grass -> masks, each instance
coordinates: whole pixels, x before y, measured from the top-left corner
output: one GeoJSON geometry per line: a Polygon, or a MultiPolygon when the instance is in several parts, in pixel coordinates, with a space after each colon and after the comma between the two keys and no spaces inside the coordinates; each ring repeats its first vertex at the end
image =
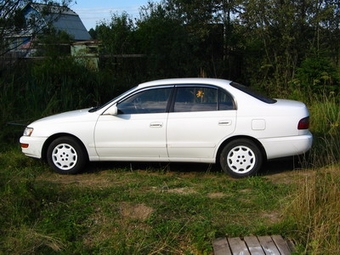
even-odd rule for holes
{"type": "Polygon", "coordinates": [[[314,168],[321,168],[325,166],[336,164],[340,161],[340,104],[339,100],[331,96],[329,97],[323,97],[322,99],[314,100],[312,104],[309,108],[311,117],[311,128],[314,136],[313,147],[310,154],[310,162],[314,168]]]}
{"type": "Polygon", "coordinates": [[[313,104],[309,107],[311,115],[311,128],[314,135],[314,143],[310,152],[307,165],[313,169],[312,174],[308,174],[299,184],[299,186],[295,193],[288,199],[287,208],[285,212],[285,222],[293,227],[289,235],[297,241],[297,254],[318,254],[322,255],[327,254],[340,254],[340,229],[339,225],[340,215],[340,168],[339,164],[340,158],[340,109],[339,100],[332,95],[316,100],[312,100],[313,104]]]}
{"type": "Polygon", "coordinates": [[[301,254],[340,254],[340,248],[339,244],[340,234],[340,228],[339,224],[340,216],[340,203],[339,199],[340,191],[340,177],[339,166],[331,166],[325,169],[320,169],[312,175],[310,175],[302,182],[297,194],[294,195],[292,200],[287,206],[287,221],[291,220],[294,226],[293,236],[295,237],[298,244],[298,249],[301,254]]]}
{"type": "Polygon", "coordinates": [[[218,170],[207,165],[193,164],[173,164],[169,166],[156,164],[101,163],[89,165],[87,172],[79,175],[58,175],[50,171],[47,165],[37,160],[27,158],[21,154],[19,148],[15,147],[0,153],[0,211],[0,254],[212,254],[212,240],[224,236],[236,236],[280,234],[295,241],[297,250],[295,254],[338,254],[340,230],[338,224],[340,217],[340,203],[338,199],[340,192],[340,167],[334,163],[322,168],[296,169],[296,165],[291,160],[272,162],[266,165],[260,176],[242,179],[233,179],[218,170]]]}
{"type": "Polygon", "coordinates": [[[6,177],[1,180],[0,253],[7,254],[212,254],[211,241],[219,236],[242,236],[256,234],[282,234],[282,229],[289,229],[282,224],[282,213],[286,198],[296,186],[293,182],[288,185],[266,176],[261,176],[238,180],[232,179],[218,170],[209,170],[208,166],[195,164],[175,165],[175,169],[182,168],[181,171],[173,170],[168,171],[164,166],[145,164],[136,164],[131,172],[129,164],[106,164],[92,165],[87,173],[71,176],[63,176],[52,173],[45,164],[38,161],[25,158],[15,149],[0,154],[1,175],[6,177]]]}
{"type": "Polygon", "coordinates": [[[236,236],[280,234],[295,241],[297,254],[339,254],[340,229],[338,224],[340,217],[340,203],[338,199],[340,192],[340,167],[333,156],[339,145],[327,134],[320,138],[316,137],[317,143],[311,151],[311,164],[303,164],[305,169],[299,169],[293,160],[269,162],[259,176],[242,179],[233,179],[213,167],[197,164],[171,164],[170,166],[157,164],[123,163],[90,164],[86,172],[78,175],[56,175],[43,162],[25,157],[18,147],[10,147],[0,153],[0,211],[0,254],[212,254],[212,241],[216,238],[224,236],[236,236]],[[329,157],[324,157],[315,163],[317,152],[323,147],[321,142],[328,146],[324,151],[329,153],[329,157]],[[314,167],[322,163],[324,167],[314,167]]]}

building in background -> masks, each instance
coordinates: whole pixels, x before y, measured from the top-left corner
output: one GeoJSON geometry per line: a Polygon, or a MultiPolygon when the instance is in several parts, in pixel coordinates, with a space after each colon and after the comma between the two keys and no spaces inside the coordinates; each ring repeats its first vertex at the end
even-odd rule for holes
{"type": "MultiPolygon", "coordinates": [[[[77,13],[76,13],[69,8],[64,6],[48,5],[44,4],[28,3],[23,9],[22,11],[26,25],[25,28],[5,38],[8,40],[10,50],[6,57],[15,58],[33,57],[37,49],[34,43],[38,35],[43,33],[46,28],[52,28],[56,31],[62,31],[68,34],[74,42],[82,42],[91,40],[91,37],[77,13]]],[[[70,46],[68,51],[71,51],[70,46]]]]}

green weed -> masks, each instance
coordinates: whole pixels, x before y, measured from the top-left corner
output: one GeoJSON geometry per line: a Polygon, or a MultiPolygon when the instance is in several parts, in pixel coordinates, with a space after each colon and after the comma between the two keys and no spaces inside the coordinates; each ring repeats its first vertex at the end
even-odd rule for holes
{"type": "Polygon", "coordinates": [[[287,207],[286,216],[286,220],[291,222],[293,228],[291,232],[299,246],[300,254],[339,254],[340,250],[339,244],[340,240],[340,229],[339,225],[340,215],[340,203],[339,199],[340,191],[340,180],[339,167],[334,166],[329,168],[316,171],[315,174],[307,177],[302,181],[300,186],[296,193],[292,195],[291,203],[287,207]]]}
{"type": "MultiPolygon", "coordinates": [[[[53,173],[36,161],[26,164],[16,160],[2,165],[3,173],[11,172],[12,169],[18,169],[0,185],[1,202],[0,231],[0,253],[9,254],[72,254],[76,253],[107,254],[208,254],[212,252],[211,241],[217,237],[226,235],[236,236],[278,231],[277,226],[280,221],[281,202],[287,195],[290,186],[277,184],[263,177],[235,180],[220,172],[207,172],[197,168],[189,172],[165,171],[160,168],[133,170],[116,168],[111,170],[100,170],[73,176],[61,176],[53,173]],[[19,175],[19,166],[23,166],[19,175]],[[41,170],[34,171],[35,166],[41,170]]],[[[1,155],[3,160],[10,156],[20,158],[20,152],[1,155]]],[[[187,168],[192,167],[188,163],[187,168]]]]}
{"type": "Polygon", "coordinates": [[[338,99],[333,96],[325,97],[315,99],[310,107],[311,127],[312,132],[314,136],[313,147],[309,154],[309,162],[313,167],[317,168],[329,165],[336,164],[340,159],[340,138],[339,140],[340,132],[340,105],[338,99]]]}

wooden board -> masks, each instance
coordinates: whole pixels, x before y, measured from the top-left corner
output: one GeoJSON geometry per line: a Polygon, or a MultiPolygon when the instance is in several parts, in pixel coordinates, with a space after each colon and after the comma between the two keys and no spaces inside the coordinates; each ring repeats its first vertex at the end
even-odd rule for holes
{"type": "Polygon", "coordinates": [[[288,244],[282,237],[283,236],[277,235],[273,235],[272,238],[281,254],[282,255],[287,255],[291,254],[291,251],[288,244]]]}
{"type": "Polygon", "coordinates": [[[236,237],[234,238],[229,238],[227,239],[233,255],[251,255],[248,249],[248,248],[243,240],[240,239],[242,238],[236,237]]]}
{"type": "Polygon", "coordinates": [[[291,255],[291,246],[279,235],[274,235],[272,236],[260,236],[258,237],[254,236],[250,236],[242,238],[238,237],[230,238],[219,238],[213,241],[213,245],[214,255],[291,255]]]}
{"type": "Polygon", "coordinates": [[[265,255],[265,253],[261,246],[261,245],[257,237],[255,236],[251,236],[249,237],[245,237],[244,240],[247,245],[249,250],[251,254],[252,255],[265,255]]]}
{"type": "Polygon", "coordinates": [[[215,240],[214,239],[213,246],[214,255],[232,255],[231,251],[230,250],[229,245],[226,238],[219,238],[215,240]]]}

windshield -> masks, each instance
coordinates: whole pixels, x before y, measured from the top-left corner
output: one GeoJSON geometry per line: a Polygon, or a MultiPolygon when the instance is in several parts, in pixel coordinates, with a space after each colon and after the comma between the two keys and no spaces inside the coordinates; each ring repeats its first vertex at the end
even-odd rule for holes
{"type": "Polygon", "coordinates": [[[273,104],[277,102],[276,100],[266,96],[258,92],[253,90],[246,86],[235,82],[231,82],[230,85],[247,94],[261,101],[269,104],[273,104]]]}
{"type": "Polygon", "coordinates": [[[134,87],[116,97],[102,105],[95,107],[92,108],[88,111],[91,112],[95,112],[101,109],[115,101],[121,97],[122,97],[128,94],[136,88],[137,87],[134,87]]]}

